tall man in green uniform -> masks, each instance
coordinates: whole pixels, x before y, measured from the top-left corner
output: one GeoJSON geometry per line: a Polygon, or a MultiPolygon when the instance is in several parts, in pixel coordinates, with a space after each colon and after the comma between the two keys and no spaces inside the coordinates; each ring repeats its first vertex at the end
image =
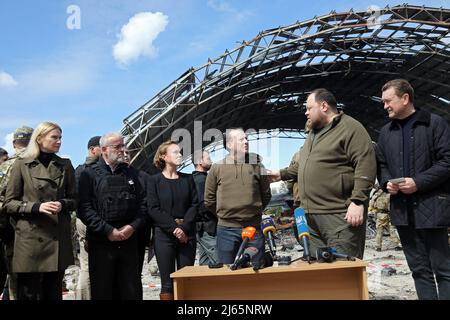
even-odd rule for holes
{"type": "Polygon", "coordinates": [[[305,115],[307,116],[311,130],[300,152],[299,161],[294,165],[282,170],[273,170],[271,173],[273,181],[279,180],[298,179],[300,194],[300,207],[304,208],[311,235],[311,251],[314,256],[317,247],[326,246],[335,247],[338,252],[361,258],[363,257],[365,242],[365,226],[370,191],[373,185],[376,174],[376,165],[375,154],[370,137],[365,129],[358,121],[338,110],[336,100],[332,93],[325,89],[316,89],[308,96],[305,115]]]}
{"type": "Polygon", "coordinates": [[[19,156],[26,148],[32,135],[33,129],[29,127],[24,126],[17,129],[16,130],[13,135],[13,146],[16,153],[6,161],[0,165],[0,232],[1,238],[0,243],[2,255],[0,259],[4,259],[6,263],[8,272],[8,277],[6,285],[9,289],[9,292],[4,292],[4,295],[9,295],[9,300],[16,300],[16,292],[17,279],[16,275],[11,273],[11,264],[13,255],[14,235],[14,230],[10,222],[10,218],[4,209],[3,205],[5,197],[6,189],[9,179],[12,166],[19,157],[19,156]]]}

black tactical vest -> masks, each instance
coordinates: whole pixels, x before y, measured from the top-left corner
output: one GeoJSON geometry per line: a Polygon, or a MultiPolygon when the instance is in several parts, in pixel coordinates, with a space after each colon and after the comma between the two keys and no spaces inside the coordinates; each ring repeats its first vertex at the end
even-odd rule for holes
{"type": "Polygon", "coordinates": [[[107,222],[122,221],[129,221],[135,218],[137,210],[137,201],[135,183],[132,177],[127,176],[126,174],[128,170],[119,174],[112,175],[105,172],[99,168],[97,164],[92,166],[92,168],[96,174],[97,211],[103,220],[107,222]]]}

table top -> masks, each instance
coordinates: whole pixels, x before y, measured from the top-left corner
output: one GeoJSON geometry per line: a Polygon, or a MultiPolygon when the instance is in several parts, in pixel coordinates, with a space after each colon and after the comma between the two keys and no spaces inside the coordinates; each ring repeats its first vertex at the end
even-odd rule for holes
{"type": "Polygon", "coordinates": [[[255,271],[250,267],[235,270],[231,270],[227,264],[221,268],[210,268],[207,266],[187,266],[171,274],[171,278],[196,277],[221,276],[223,275],[230,276],[237,275],[262,274],[285,272],[315,271],[336,269],[355,268],[365,268],[369,263],[362,260],[356,259],[356,261],[342,261],[338,260],[331,263],[320,263],[314,262],[310,264],[304,261],[298,261],[286,266],[274,266],[265,268],[255,271]]]}

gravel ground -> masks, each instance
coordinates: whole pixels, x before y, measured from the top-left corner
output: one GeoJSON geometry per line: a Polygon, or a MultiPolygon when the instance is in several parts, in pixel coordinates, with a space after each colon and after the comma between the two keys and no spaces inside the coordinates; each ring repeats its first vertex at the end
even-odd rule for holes
{"type": "MultiPolygon", "coordinates": [[[[369,298],[372,300],[412,300],[417,299],[413,281],[404,256],[403,251],[394,251],[394,246],[390,241],[388,237],[384,237],[383,245],[386,249],[380,252],[375,251],[375,244],[374,239],[367,239],[364,260],[369,263],[367,270],[368,278],[369,298]]],[[[144,264],[142,283],[143,283],[144,300],[159,300],[160,280],[159,276],[151,274],[151,270],[156,268],[156,259],[154,258],[149,262],[144,264]]],[[[281,255],[290,255],[294,259],[303,253],[297,251],[301,248],[297,243],[293,235],[289,230],[278,232],[278,253],[281,255]]],[[[64,295],[64,300],[74,300],[74,290],[78,273],[78,266],[73,266],[66,271],[66,284],[68,291],[64,295]]]]}

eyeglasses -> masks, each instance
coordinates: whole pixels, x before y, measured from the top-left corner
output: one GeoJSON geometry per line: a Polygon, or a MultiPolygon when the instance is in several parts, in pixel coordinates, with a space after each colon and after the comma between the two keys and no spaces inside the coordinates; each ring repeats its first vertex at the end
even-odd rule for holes
{"type": "Polygon", "coordinates": [[[118,144],[114,145],[110,145],[106,147],[111,147],[115,149],[116,150],[120,150],[125,148],[127,146],[124,144],[118,144]]]}

